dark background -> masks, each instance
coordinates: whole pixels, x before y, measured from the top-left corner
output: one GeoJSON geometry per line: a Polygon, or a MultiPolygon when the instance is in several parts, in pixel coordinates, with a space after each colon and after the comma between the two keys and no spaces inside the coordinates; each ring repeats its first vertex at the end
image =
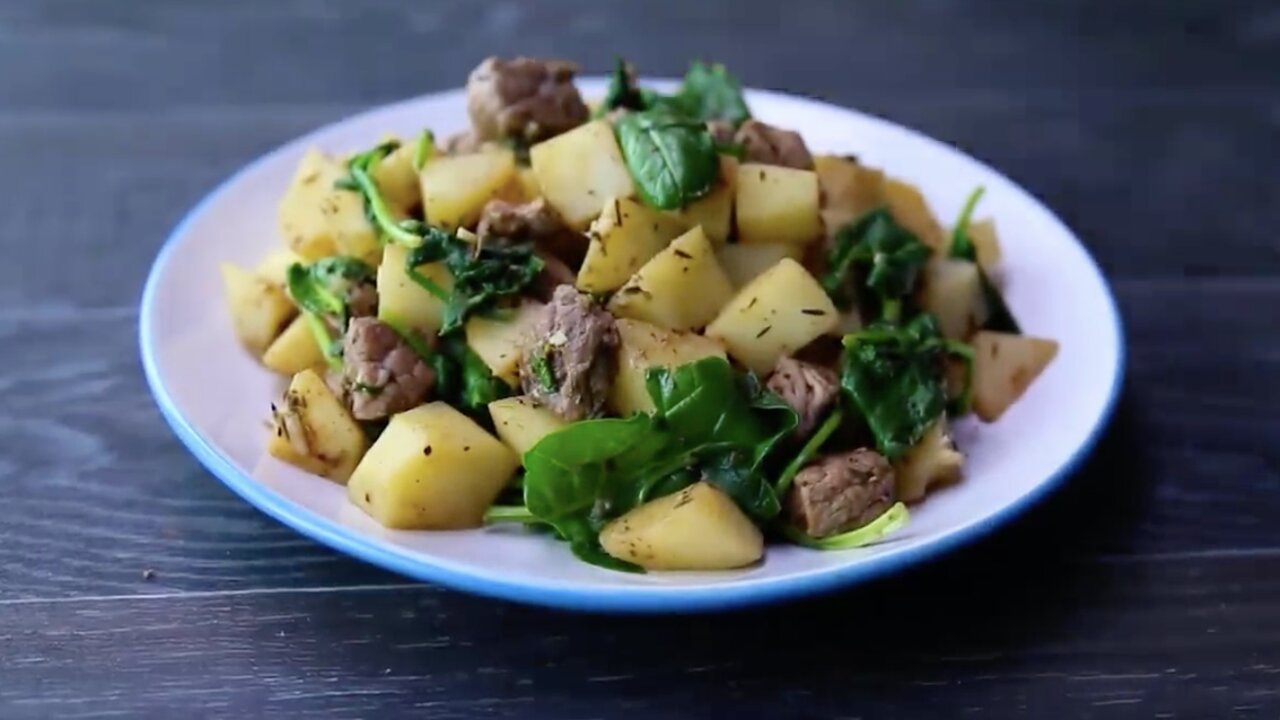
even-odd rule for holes
{"type": "Polygon", "coordinates": [[[0,717],[330,717],[663,718],[667,717],[874,718],[1280,718],[1280,189],[1280,7],[1273,2],[1017,2],[425,2],[2,0],[0,25],[0,343],[0,717]],[[249,159],[309,129],[374,104],[460,85],[470,67],[489,52],[568,56],[601,73],[620,52],[649,74],[678,75],[692,56],[720,59],[748,83],[822,97],[918,128],[999,167],[1053,207],[1080,234],[1111,279],[1127,324],[1130,367],[1116,418],[1090,463],[1059,492],[1013,525],[949,558],[827,598],[733,615],[685,618],[591,617],[520,607],[411,583],[334,554],[257,513],[204,472],[167,431],[144,387],[136,352],[136,308],[144,275],[168,231],[205,192],[249,159]]]}

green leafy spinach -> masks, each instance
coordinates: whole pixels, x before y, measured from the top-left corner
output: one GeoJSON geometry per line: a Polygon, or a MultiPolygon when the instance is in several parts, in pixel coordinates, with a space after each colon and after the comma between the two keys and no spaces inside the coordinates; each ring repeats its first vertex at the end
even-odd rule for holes
{"type": "Polygon", "coordinates": [[[882,207],[871,210],[838,230],[828,253],[827,268],[821,279],[822,286],[838,307],[848,309],[856,300],[859,282],[879,305],[879,316],[891,322],[897,322],[901,316],[903,301],[914,289],[920,270],[929,256],[929,249],[912,233],[897,223],[887,209],[882,207]]]}
{"type": "Polygon", "coordinates": [[[699,121],[663,110],[654,109],[626,115],[617,122],[616,131],[622,154],[641,197],[651,207],[663,209],[677,209],[708,193],[719,176],[719,163],[714,143],[704,124],[699,121]]]}
{"type": "Polygon", "coordinates": [[[721,120],[729,122],[736,127],[751,117],[739,83],[721,64],[707,64],[695,61],[687,72],[678,96],[687,113],[702,121],[721,120]]]}
{"type": "Polygon", "coordinates": [[[286,287],[289,294],[302,311],[311,330],[330,367],[341,367],[342,345],[341,332],[345,330],[349,317],[346,296],[351,287],[359,283],[373,283],[376,271],[361,260],[346,256],[332,256],[307,265],[295,263],[286,270],[286,287]],[[335,336],[333,329],[340,335],[335,336]]]}

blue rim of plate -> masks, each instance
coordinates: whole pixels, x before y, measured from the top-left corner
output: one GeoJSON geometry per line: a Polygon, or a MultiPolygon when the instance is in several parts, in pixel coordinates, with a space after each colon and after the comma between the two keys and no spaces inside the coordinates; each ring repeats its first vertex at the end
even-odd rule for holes
{"type": "MultiPolygon", "coordinates": [[[[1106,295],[1117,343],[1116,363],[1107,399],[1092,428],[1073,454],[1031,491],[985,518],[952,531],[935,540],[888,555],[880,555],[821,573],[789,577],[745,587],[709,585],[685,588],[667,586],[659,589],[572,588],[483,576],[418,555],[396,550],[295,504],[240,470],[185,419],[165,386],[156,363],[152,316],[158,283],[174,249],[206,207],[243,176],[321,131],[395,106],[419,102],[420,97],[373,108],[325,126],[281,146],[244,165],[202,198],[171,230],[150,269],[141,298],[139,318],[139,344],[145,378],[162,415],[177,437],[206,469],[249,504],[301,534],[335,550],[397,574],[473,594],[532,605],[592,612],[627,613],[686,613],[723,611],[825,594],[930,561],[985,536],[1038,503],[1058,487],[1088,457],[1111,419],[1122,389],[1126,358],[1123,323],[1113,291],[1093,256],[1059,217],[1019,183],[1010,183],[1079,243],[1106,295]]],[[[968,153],[897,123],[878,118],[919,138],[961,154],[996,175],[1008,177],[968,153]]],[[[797,97],[753,89],[753,93],[797,97]]]]}

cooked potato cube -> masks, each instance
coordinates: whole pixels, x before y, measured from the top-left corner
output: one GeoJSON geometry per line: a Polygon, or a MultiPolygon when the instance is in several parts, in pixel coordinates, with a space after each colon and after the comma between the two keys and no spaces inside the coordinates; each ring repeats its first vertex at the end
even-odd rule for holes
{"type": "Polygon", "coordinates": [[[281,402],[273,406],[272,433],[267,446],[269,455],[307,471],[345,484],[367,449],[366,435],[361,427],[352,417],[345,406],[331,391],[318,372],[306,368],[295,375],[281,402]]]}
{"type": "Polygon", "coordinates": [[[535,200],[541,196],[541,190],[536,177],[529,167],[521,167],[514,178],[500,191],[498,197],[503,200],[515,204],[527,203],[535,200]]]}
{"type": "Polygon", "coordinates": [[[449,229],[474,225],[479,219],[485,204],[499,195],[500,191],[517,177],[517,168],[514,155],[510,150],[492,150],[473,154],[433,157],[418,173],[424,214],[428,222],[449,229]]]}
{"type": "Polygon", "coordinates": [[[282,287],[240,267],[224,262],[220,268],[228,305],[235,333],[242,345],[258,358],[298,312],[282,287]]]}
{"type": "Polygon", "coordinates": [[[305,263],[306,261],[291,250],[280,248],[267,253],[254,268],[254,273],[259,277],[268,281],[274,285],[285,287],[288,267],[296,263],[305,263]]]}
{"type": "Polygon", "coordinates": [[[956,450],[947,429],[947,422],[943,417],[927,429],[919,441],[895,463],[896,493],[898,499],[905,502],[915,502],[923,499],[931,488],[954,482],[959,479],[964,456],[956,450]]]}
{"type": "Polygon", "coordinates": [[[528,396],[515,396],[495,401],[487,405],[498,437],[510,448],[521,457],[544,437],[564,427],[567,423],[552,411],[528,396]]]}
{"type": "Polygon", "coordinates": [[[970,340],[975,356],[973,387],[973,408],[981,420],[990,422],[999,418],[1013,403],[1017,401],[1057,354],[1058,344],[1055,340],[988,331],[979,331],[970,340]]]}
{"type": "Polygon", "coordinates": [[[918,187],[900,180],[887,178],[884,188],[886,201],[892,215],[899,224],[913,233],[925,244],[939,252],[945,252],[947,243],[941,228],[918,187]]]}
{"type": "Polygon", "coordinates": [[[706,336],[720,339],[732,357],[758,374],[768,374],[782,356],[791,354],[832,329],[839,320],[836,308],[818,282],[795,260],[784,258],[741,289],[706,329],[706,336]]]}
{"type": "Polygon", "coordinates": [[[304,155],[287,190],[281,199],[278,210],[278,220],[280,231],[288,247],[304,259],[311,261],[336,254],[351,255],[373,264],[377,264],[381,249],[374,230],[365,215],[362,197],[359,193],[335,187],[335,182],[349,175],[343,164],[313,148],[304,155]]]}
{"type": "Polygon", "coordinates": [[[829,155],[817,155],[814,160],[822,196],[822,213],[828,235],[832,234],[842,226],[856,219],[871,210],[885,203],[884,172],[863,166],[853,159],[829,155]]]}
{"type": "Polygon", "coordinates": [[[543,307],[542,303],[530,301],[523,304],[506,318],[474,316],[467,321],[464,330],[467,344],[485,363],[494,375],[514,386],[518,381],[518,366],[523,354],[530,328],[538,318],[543,307]]]}
{"type": "Polygon", "coordinates": [[[326,362],[323,353],[305,316],[297,316],[286,328],[268,347],[262,357],[262,362],[267,368],[284,375],[291,376],[308,368],[322,368],[326,362]]]}
{"type": "Polygon", "coordinates": [[[720,155],[720,179],[707,194],[680,209],[666,212],[667,214],[680,220],[685,227],[701,226],[708,238],[714,245],[724,245],[730,236],[733,223],[733,206],[736,189],[736,181],[739,162],[731,156],[720,155]]]}
{"type": "Polygon", "coordinates": [[[418,173],[413,164],[413,158],[416,151],[416,140],[400,146],[377,164],[371,171],[371,177],[382,193],[392,211],[406,218],[422,202],[418,173]]]}
{"type": "Polygon", "coordinates": [[[733,244],[720,247],[717,251],[717,258],[735,288],[740,288],[784,258],[801,259],[804,253],[802,246],[786,243],[761,243],[757,244],[733,244]]]}
{"type": "Polygon", "coordinates": [[[823,234],[823,226],[819,211],[819,187],[816,172],[778,166],[745,163],[740,165],[737,172],[735,209],[739,243],[791,243],[804,245],[820,239],[823,234]]]}
{"type": "Polygon", "coordinates": [[[596,120],[533,146],[530,152],[531,167],[544,197],[561,215],[567,224],[576,229],[585,229],[601,212],[611,197],[631,197],[634,192],[633,183],[609,122],[596,120]]]}
{"type": "Polygon", "coordinates": [[[648,369],[655,367],[674,367],[709,357],[725,358],[725,351],[718,341],[693,333],[671,331],[642,321],[619,319],[616,324],[619,336],[617,371],[608,399],[609,408],[617,415],[625,417],[637,412],[649,413],[656,410],[645,385],[645,376],[648,369]]]}
{"type": "Polygon", "coordinates": [[[599,218],[593,222],[588,232],[590,242],[575,285],[585,292],[607,292],[621,287],[634,273],[684,231],[686,226],[679,220],[628,198],[614,198],[606,206],[599,218]]]}
{"type": "Polygon", "coordinates": [[[976,258],[979,265],[988,275],[992,275],[998,270],[1002,257],[1002,253],[995,226],[994,220],[989,218],[971,222],[969,226],[969,235],[976,251],[976,258]]]}
{"type": "MultiPolygon", "coordinates": [[[[382,321],[402,331],[416,330],[430,337],[438,332],[443,323],[444,302],[410,278],[405,269],[409,251],[401,245],[391,244],[386,247],[377,274],[378,316],[382,321]]],[[[417,271],[430,279],[447,292],[452,286],[452,277],[442,261],[418,266],[417,271]]]]}
{"type": "Polygon", "coordinates": [[[987,311],[981,281],[981,274],[976,264],[966,260],[936,256],[928,261],[923,268],[919,297],[920,307],[936,316],[942,334],[947,338],[961,340],[966,338],[986,321],[987,311]]]}
{"type": "Polygon", "coordinates": [[[393,416],[386,428],[355,469],[348,484],[348,495],[351,501],[384,526],[395,529],[453,529],[479,526],[486,510],[513,475],[520,462],[515,453],[465,415],[443,402],[433,402],[393,416]]]}
{"type": "Polygon", "coordinates": [[[760,531],[726,494],[705,482],[699,482],[673,494],[645,503],[607,524],[600,533],[600,545],[611,556],[653,570],[716,570],[742,567],[758,561],[764,554],[763,537],[760,531]]]}
{"type": "Polygon", "coordinates": [[[668,247],[649,260],[612,298],[608,307],[615,316],[640,320],[673,330],[686,330],[703,327],[712,320],[733,294],[732,284],[717,262],[713,248],[700,227],[696,227],[670,243],[668,247]]]}

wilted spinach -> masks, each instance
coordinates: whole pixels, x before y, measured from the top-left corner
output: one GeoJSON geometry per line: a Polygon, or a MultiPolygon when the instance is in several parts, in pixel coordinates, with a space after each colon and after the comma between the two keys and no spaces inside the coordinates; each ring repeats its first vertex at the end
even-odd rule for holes
{"type": "Polygon", "coordinates": [[[887,209],[882,207],[870,211],[839,229],[828,252],[827,269],[821,279],[822,286],[838,307],[846,309],[852,306],[858,294],[859,284],[879,305],[879,317],[895,323],[901,316],[902,300],[913,291],[921,268],[929,256],[929,249],[912,233],[897,223],[887,209]]]}
{"type": "Polygon", "coordinates": [[[723,358],[711,358],[669,369],[651,369],[646,385],[657,409],[653,415],[637,414],[630,418],[580,421],[547,436],[525,455],[524,500],[533,520],[552,525],[584,561],[632,571],[635,567],[608,557],[599,547],[597,535],[606,522],[651,499],[675,492],[701,478],[719,487],[761,523],[779,513],[779,501],[765,475],[763,461],[779,440],[791,432],[798,419],[793,410],[750,379],[741,378],[723,358]]]}
{"type": "Polygon", "coordinates": [[[446,303],[440,334],[447,335],[461,328],[467,318],[477,312],[494,309],[501,299],[518,295],[532,283],[543,267],[543,262],[535,255],[531,244],[494,242],[476,245],[434,226],[424,225],[414,230],[419,243],[407,254],[406,273],[415,282],[446,303]],[[453,278],[453,288],[446,290],[416,269],[419,265],[442,261],[453,278]]]}
{"type": "Polygon", "coordinates": [[[845,337],[842,364],[841,386],[849,399],[862,415],[876,442],[877,450],[891,460],[899,457],[917,442],[928,427],[942,415],[946,406],[946,392],[943,371],[943,361],[947,355],[962,354],[967,346],[942,338],[933,315],[921,313],[903,326],[881,321],[845,337]]]}
{"type": "Polygon", "coordinates": [[[751,117],[739,83],[721,64],[706,64],[695,60],[687,72],[678,96],[687,113],[702,121],[723,120],[737,126],[751,117]]]}
{"type": "Polygon", "coordinates": [[[616,123],[616,131],[622,154],[641,197],[651,207],[663,209],[677,209],[708,193],[719,176],[719,162],[712,138],[702,122],[660,109],[654,109],[625,115],[616,123]]]}
{"type": "Polygon", "coordinates": [[[286,286],[288,293],[302,311],[311,330],[328,363],[334,367],[341,367],[342,345],[341,332],[345,331],[349,316],[346,297],[351,287],[357,283],[374,283],[375,270],[361,260],[346,256],[332,256],[307,265],[295,263],[286,270],[286,286]],[[335,337],[331,330],[336,330],[339,336],[335,337]]]}
{"type": "Polygon", "coordinates": [[[595,113],[595,117],[601,117],[616,109],[625,109],[635,111],[641,111],[649,108],[650,104],[649,100],[641,89],[635,84],[626,62],[622,57],[617,57],[604,98],[595,113]]]}
{"type": "MultiPolygon", "coordinates": [[[[987,310],[987,318],[983,326],[987,329],[1001,332],[1020,333],[1020,327],[999,290],[984,271],[979,268],[981,286],[987,310]]],[[[948,254],[952,257],[963,259],[976,263],[977,258],[976,248],[969,233],[969,228],[973,212],[984,191],[984,187],[977,187],[967,200],[953,229],[948,254]]]]}

